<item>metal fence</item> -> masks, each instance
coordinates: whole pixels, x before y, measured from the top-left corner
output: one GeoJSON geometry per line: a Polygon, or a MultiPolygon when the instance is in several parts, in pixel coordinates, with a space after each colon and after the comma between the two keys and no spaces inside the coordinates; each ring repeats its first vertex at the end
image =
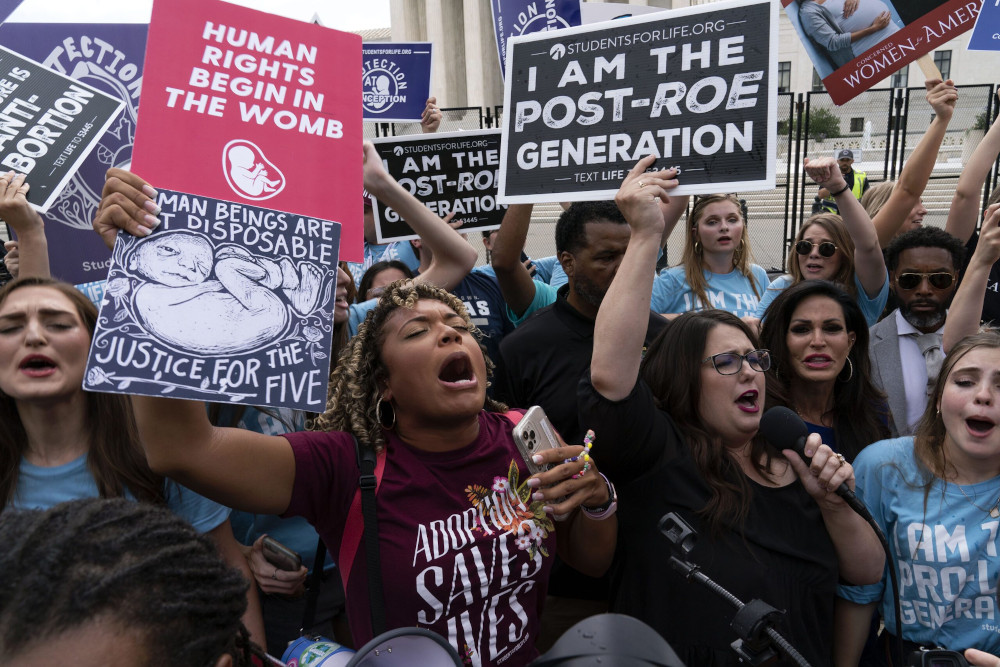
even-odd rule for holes
{"type": "MultiPolygon", "coordinates": [[[[933,118],[933,111],[926,101],[924,88],[891,88],[866,91],[840,107],[833,104],[827,92],[781,93],[778,97],[778,131],[775,189],[738,194],[747,204],[755,261],[772,271],[785,271],[787,249],[802,223],[809,217],[818,186],[805,177],[802,167],[804,158],[833,154],[846,147],[855,153],[855,169],[866,172],[872,184],[897,177],[933,118]]],[[[943,225],[958,177],[971,152],[1000,111],[996,85],[959,86],[959,99],[923,198],[930,223],[943,225]]],[[[440,132],[500,127],[503,106],[443,108],[440,132]]],[[[526,249],[529,255],[539,257],[555,253],[552,224],[562,209],[555,204],[536,206],[526,249]]],[[[366,139],[420,133],[419,123],[365,123],[366,139]]],[[[683,242],[682,233],[675,232],[668,245],[667,261],[672,264],[678,260],[683,242]]],[[[984,186],[983,200],[998,182],[1000,159],[993,166],[984,186]]]]}

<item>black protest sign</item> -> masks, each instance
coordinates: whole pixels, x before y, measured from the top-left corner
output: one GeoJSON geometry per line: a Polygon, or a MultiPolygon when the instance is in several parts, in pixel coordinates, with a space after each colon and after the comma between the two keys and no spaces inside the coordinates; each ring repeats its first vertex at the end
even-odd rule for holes
{"type": "Polygon", "coordinates": [[[12,170],[27,174],[30,190],[27,197],[30,204],[42,212],[46,212],[123,107],[122,102],[90,86],[47,68],[8,49],[0,47],[0,166],[0,171],[12,170]]]}
{"type": "MultiPolygon", "coordinates": [[[[455,213],[454,219],[463,221],[461,232],[499,228],[507,206],[497,204],[497,174],[499,166],[501,135],[499,130],[475,131],[406,136],[373,141],[388,172],[406,189],[440,217],[455,213]]],[[[374,199],[373,206],[379,243],[420,238],[394,210],[374,199]]]]}
{"type": "Polygon", "coordinates": [[[557,31],[512,38],[509,42],[499,196],[504,204],[605,199],[613,197],[626,173],[645,155],[657,155],[654,169],[681,168],[679,194],[774,188],[775,183],[777,6],[766,0],[715,3],[557,31]]]}
{"type": "Polygon", "coordinates": [[[157,201],[162,225],[144,239],[121,233],[116,243],[84,380],[86,390],[146,395],[322,411],[326,403],[340,235],[340,223],[160,189],[157,201]]]}

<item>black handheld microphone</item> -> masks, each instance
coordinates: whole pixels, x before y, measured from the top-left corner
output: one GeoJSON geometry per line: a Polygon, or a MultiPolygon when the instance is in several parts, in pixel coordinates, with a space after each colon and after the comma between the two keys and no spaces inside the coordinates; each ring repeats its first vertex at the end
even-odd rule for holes
{"type": "MultiPolygon", "coordinates": [[[[808,465],[811,461],[811,457],[807,457],[804,452],[806,440],[809,434],[806,424],[795,412],[785,406],[776,406],[767,410],[761,419],[759,429],[766,439],[779,450],[788,449],[795,451],[808,465]]],[[[871,518],[868,510],[844,481],[835,491],[852,509],[866,519],[871,518]]]]}

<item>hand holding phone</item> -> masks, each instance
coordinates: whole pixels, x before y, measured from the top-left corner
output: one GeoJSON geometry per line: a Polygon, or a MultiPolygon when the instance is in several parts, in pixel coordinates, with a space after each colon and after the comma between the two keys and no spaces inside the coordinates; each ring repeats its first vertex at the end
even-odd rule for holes
{"type": "Polygon", "coordinates": [[[292,597],[302,595],[308,571],[302,564],[299,555],[267,535],[258,538],[248,550],[247,557],[250,569],[257,584],[264,593],[292,597]]]}
{"type": "Polygon", "coordinates": [[[544,450],[557,448],[561,446],[555,431],[542,408],[538,406],[533,406],[525,413],[512,432],[513,438],[530,473],[537,474],[549,469],[551,465],[541,465],[534,463],[533,456],[544,450]]]}
{"type": "Polygon", "coordinates": [[[301,558],[299,554],[269,536],[263,536],[262,545],[263,554],[266,560],[278,569],[289,571],[298,571],[302,566],[301,558]]]}

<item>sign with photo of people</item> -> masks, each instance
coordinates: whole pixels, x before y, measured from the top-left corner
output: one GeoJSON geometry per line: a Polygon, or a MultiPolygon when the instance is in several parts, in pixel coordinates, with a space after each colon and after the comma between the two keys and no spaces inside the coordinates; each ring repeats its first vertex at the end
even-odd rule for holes
{"type": "Polygon", "coordinates": [[[895,72],[973,27],[983,0],[818,0],[780,0],[787,14],[834,103],[840,105],[872,87],[895,72]]]}

